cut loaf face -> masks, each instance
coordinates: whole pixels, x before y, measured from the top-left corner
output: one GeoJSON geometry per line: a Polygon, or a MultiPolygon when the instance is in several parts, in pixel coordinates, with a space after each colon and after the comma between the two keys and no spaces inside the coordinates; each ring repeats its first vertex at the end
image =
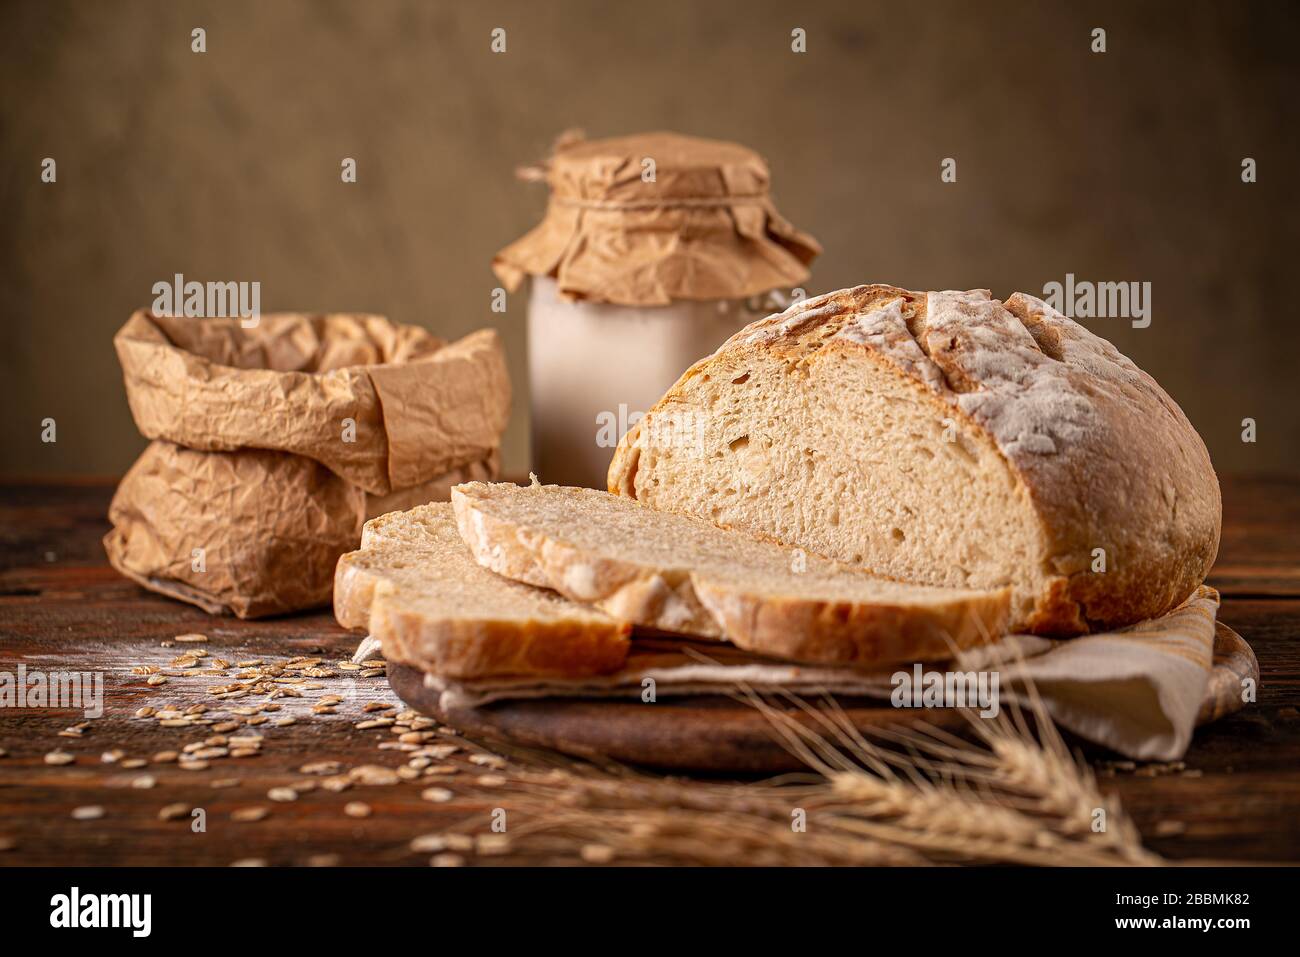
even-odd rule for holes
{"type": "Polygon", "coordinates": [[[656,511],[598,490],[552,486],[467,483],[451,490],[459,532],[480,564],[496,573],[592,604],[624,622],[701,637],[724,638],[749,651],[796,660],[862,665],[949,657],[954,648],[965,648],[995,639],[1004,632],[1010,591],[947,589],[895,583],[737,531],[729,531],[688,516],[656,511]]]}
{"type": "Polygon", "coordinates": [[[631,627],[595,610],[544,591],[498,577],[477,564],[458,535],[450,504],[436,503],[382,516],[365,524],[361,549],[341,556],[335,572],[334,602],[336,618],[344,627],[367,629],[381,644],[385,657],[444,677],[465,679],[507,675],[584,676],[614,672],[626,659],[631,627]]]}
{"type": "Polygon", "coordinates": [[[1217,553],[1221,515],[1219,488],[1204,444],[1169,395],[1114,347],[1033,297],[1018,293],[1002,304],[985,291],[921,293],[874,284],[830,293],[749,325],[689,371],[622,440],[609,471],[609,490],[654,508],[697,515],[896,578],[939,586],[1013,589],[1012,628],[1066,636],[1154,617],[1177,605],[1202,581],[1217,553]]]}

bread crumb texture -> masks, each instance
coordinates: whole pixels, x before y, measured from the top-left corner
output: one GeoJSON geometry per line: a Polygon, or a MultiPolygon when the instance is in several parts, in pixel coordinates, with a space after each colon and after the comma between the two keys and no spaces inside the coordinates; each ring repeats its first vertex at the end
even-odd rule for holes
{"type": "Polygon", "coordinates": [[[1000,303],[987,290],[918,292],[882,285],[864,285],[811,299],[751,324],[691,368],[622,441],[610,466],[609,490],[657,509],[694,514],[724,526],[741,528],[903,581],[954,587],[1012,589],[1012,628],[1069,636],[1155,617],[1178,604],[1203,580],[1217,553],[1221,521],[1220,490],[1204,444],[1176,404],[1155,381],[1110,344],[1034,297],[1019,293],[1000,303]]]}

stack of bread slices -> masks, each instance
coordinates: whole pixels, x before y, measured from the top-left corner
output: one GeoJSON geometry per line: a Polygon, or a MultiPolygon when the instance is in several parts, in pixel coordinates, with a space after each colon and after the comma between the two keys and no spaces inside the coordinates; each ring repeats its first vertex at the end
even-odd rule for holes
{"type": "Polygon", "coordinates": [[[1219,489],[1203,444],[1179,409],[1154,381],[1108,344],[1032,297],[1018,295],[1001,304],[986,292],[918,293],[887,286],[863,286],[811,300],[748,327],[690,370],[625,438],[611,466],[609,491],[551,486],[471,483],[453,488],[452,501],[387,514],[366,524],[361,548],[339,559],[334,606],[341,625],[368,631],[389,659],[446,679],[534,676],[577,679],[618,671],[639,628],[728,643],[764,657],[865,669],[943,658],[1018,630],[1065,636],[1153,617],[1177,605],[1201,582],[1218,549],[1219,489]]]}

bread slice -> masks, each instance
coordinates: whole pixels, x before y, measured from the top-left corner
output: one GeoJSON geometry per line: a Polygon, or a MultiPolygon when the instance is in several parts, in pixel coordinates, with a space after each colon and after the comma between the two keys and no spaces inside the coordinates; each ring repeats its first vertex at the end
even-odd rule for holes
{"type": "Polygon", "coordinates": [[[794,660],[862,665],[949,657],[954,648],[966,648],[998,637],[1004,632],[1010,590],[979,591],[914,586],[883,580],[820,558],[686,516],[655,511],[598,490],[552,486],[467,483],[451,490],[459,532],[480,564],[497,573],[592,604],[622,621],[701,637],[724,638],[747,650],[794,660]]]}
{"type": "Polygon", "coordinates": [[[1000,303],[986,291],[924,293],[871,284],[830,293],[749,325],[692,368],[624,437],[609,468],[609,490],[657,509],[689,513],[901,579],[943,586],[1013,589],[1012,629],[1062,635],[1121,626],[1162,614],[1182,602],[1203,579],[1217,554],[1221,520],[1219,487],[1204,444],[1169,395],[1115,348],[1036,298],[1019,293],[1000,303]]]}
{"type": "Polygon", "coordinates": [[[463,679],[511,675],[578,677],[609,673],[623,665],[629,645],[630,626],[589,607],[495,575],[478,565],[458,535],[449,503],[435,503],[385,515],[366,523],[361,549],[341,556],[335,571],[334,615],[345,628],[366,628],[381,644],[385,657],[440,676],[463,679]]]}

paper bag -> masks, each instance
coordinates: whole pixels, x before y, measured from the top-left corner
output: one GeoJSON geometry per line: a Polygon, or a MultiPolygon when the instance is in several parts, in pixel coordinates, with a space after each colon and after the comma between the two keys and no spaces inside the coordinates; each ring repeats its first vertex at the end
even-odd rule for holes
{"type": "Polygon", "coordinates": [[[483,329],[447,346],[423,330],[369,315],[268,315],[246,330],[237,319],[166,318],[141,310],[115,336],[133,417],[152,442],[121,483],[110,507],[106,552],[115,569],[143,586],[214,612],[256,617],[328,604],[338,555],[357,547],[364,521],[385,511],[448,498],[454,483],[496,478],[499,440],[508,416],[509,386],[502,349],[495,332],[483,329]]]}
{"type": "Polygon", "coordinates": [[[136,312],[115,337],[132,414],[142,434],[199,450],[229,451],[246,447],[284,451],[309,457],[369,492],[379,494],[424,482],[467,462],[482,460],[498,446],[508,413],[510,392],[503,351],[495,330],[480,330],[448,346],[418,327],[399,326],[380,316],[276,314],[262,316],[256,327],[244,329],[239,319],[162,317],[143,310],[136,312]]]}

